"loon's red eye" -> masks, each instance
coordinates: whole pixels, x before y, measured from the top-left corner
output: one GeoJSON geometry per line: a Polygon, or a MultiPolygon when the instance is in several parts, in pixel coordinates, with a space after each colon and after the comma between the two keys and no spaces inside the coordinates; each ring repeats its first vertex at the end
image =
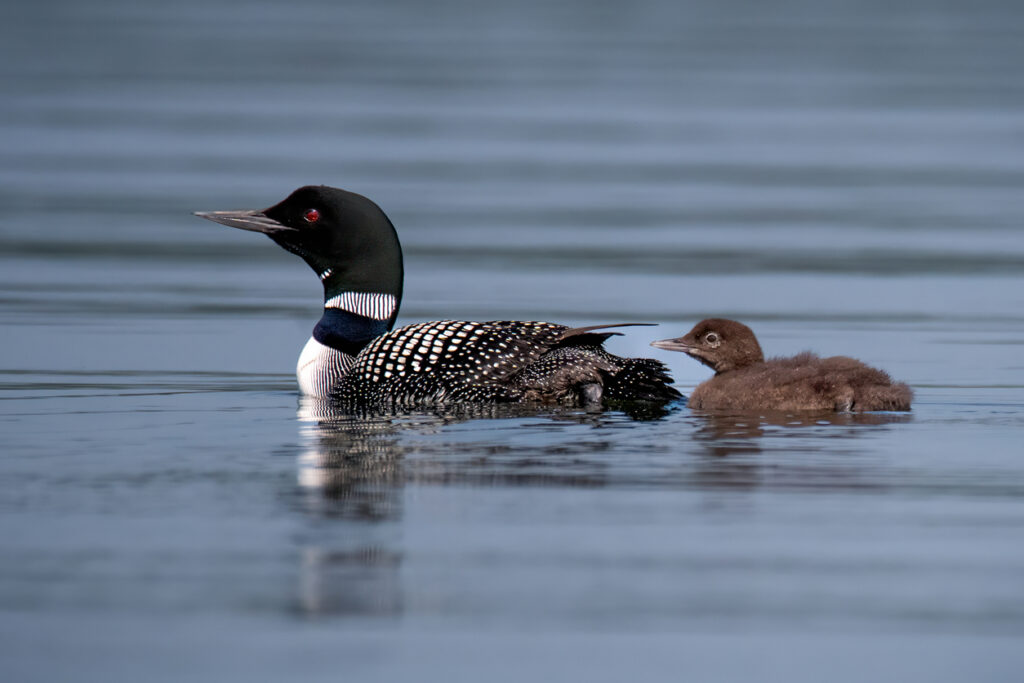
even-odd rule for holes
{"type": "Polygon", "coordinates": [[[314,208],[310,208],[305,211],[303,215],[304,220],[308,223],[316,223],[320,218],[320,214],[318,210],[314,208]]]}

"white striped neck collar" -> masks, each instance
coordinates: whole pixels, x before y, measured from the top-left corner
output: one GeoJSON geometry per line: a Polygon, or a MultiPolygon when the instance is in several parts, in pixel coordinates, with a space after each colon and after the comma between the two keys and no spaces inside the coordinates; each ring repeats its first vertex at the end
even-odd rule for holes
{"type": "Polygon", "coordinates": [[[329,298],[324,305],[324,309],[338,309],[346,311],[374,320],[389,320],[394,314],[397,307],[397,299],[393,294],[366,292],[346,292],[329,298]]]}

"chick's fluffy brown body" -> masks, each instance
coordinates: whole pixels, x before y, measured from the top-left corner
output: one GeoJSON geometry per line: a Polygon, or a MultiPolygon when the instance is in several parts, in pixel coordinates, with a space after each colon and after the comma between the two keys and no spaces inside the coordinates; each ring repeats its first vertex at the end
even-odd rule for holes
{"type": "Polygon", "coordinates": [[[688,401],[690,408],[714,411],[747,411],[764,410],[794,412],[799,411],[828,412],[909,411],[914,392],[906,384],[896,382],[884,371],[870,367],[855,359],[841,356],[822,358],[807,351],[792,357],[766,360],[751,329],[735,321],[720,319],[708,319],[699,323],[685,336],[653,343],[660,348],[681,351],[714,369],[715,376],[696,387],[688,401]]]}
{"type": "Polygon", "coordinates": [[[689,398],[689,407],[706,410],[745,410],[768,409],[782,411],[903,411],[911,409],[912,392],[906,384],[893,382],[888,374],[851,358],[840,356],[821,358],[809,351],[787,358],[777,358],[720,374],[700,384],[689,398]]]}

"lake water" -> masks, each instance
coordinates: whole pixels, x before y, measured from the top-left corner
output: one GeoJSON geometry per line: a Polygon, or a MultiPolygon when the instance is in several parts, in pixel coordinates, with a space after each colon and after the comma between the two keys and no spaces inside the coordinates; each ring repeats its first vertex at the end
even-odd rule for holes
{"type": "Polygon", "coordinates": [[[7,2],[0,25],[0,669],[3,680],[486,680],[1016,680],[1024,663],[1024,97],[1024,5],[1013,2],[452,2],[299,0],[295,2],[7,2]],[[830,419],[707,418],[678,405],[663,415],[561,411],[476,417],[422,414],[376,419],[326,418],[297,397],[293,364],[319,314],[320,284],[305,265],[264,238],[192,218],[190,211],[266,207],[305,183],[328,183],[372,196],[395,221],[406,251],[406,294],[400,320],[528,318],[575,324],[652,321],[608,342],[612,351],[666,360],[684,393],[709,376],[695,361],[647,346],[713,314],[749,322],[770,355],[812,350],[857,356],[912,384],[918,397],[911,415],[836,416],[830,419]]]}

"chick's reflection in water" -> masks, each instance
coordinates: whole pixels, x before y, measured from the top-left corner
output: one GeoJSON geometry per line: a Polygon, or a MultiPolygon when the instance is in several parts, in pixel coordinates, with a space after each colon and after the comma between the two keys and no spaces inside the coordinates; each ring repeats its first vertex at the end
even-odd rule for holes
{"type": "MultiPolygon", "coordinates": [[[[803,430],[826,427],[847,427],[839,431],[828,431],[830,438],[855,438],[861,435],[858,428],[908,422],[912,420],[910,415],[893,413],[799,413],[762,411],[726,413],[708,413],[696,411],[702,422],[694,437],[703,444],[710,455],[725,456],[733,454],[754,454],[762,452],[762,439],[768,435],[781,434],[790,429],[803,430]]],[[[799,431],[791,433],[794,438],[808,437],[815,432],[799,431]]]]}
{"type": "Polygon", "coordinates": [[[809,490],[862,489],[874,480],[875,465],[865,461],[865,437],[886,426],[912,421],[912,415],[905,413],[831,413],[815,414],[778,412],[728,413],[702,413],[696,410],[695,415],[700,422],[694,434],[695,441],[701,445],[706,457],[699,471],[700,485],[710,490],[729,489],[779,488],[809,490]],[[823,448],[823,438],[828,440],[827,448],[823,448]]]}

